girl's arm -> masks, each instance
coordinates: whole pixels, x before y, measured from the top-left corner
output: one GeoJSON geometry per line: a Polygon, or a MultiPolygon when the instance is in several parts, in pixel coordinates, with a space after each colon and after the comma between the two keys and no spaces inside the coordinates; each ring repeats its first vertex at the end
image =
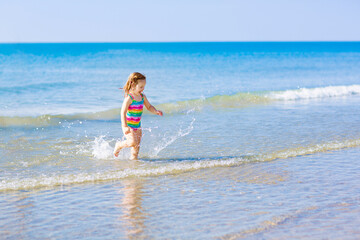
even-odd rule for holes
{"type": "Polygon", "coordinates": [[[121,120],[123,132],[125,135],[129,133],[130,133],[130,129],[127,124],[126,115],[127,111],[129,107],[132,102],[132,99],[128,96],[126,97],[125,98],[121,108],[121,120]]]}
{"type": "Polygon", "coordinates": [[[144,104],[147,109],[148,110],[152,113],[160,116],[163,116],[163,112],[159,110],[158,110],[153,106],[150,104],[146,96],[143,93],[144,99],[144,104]]]}

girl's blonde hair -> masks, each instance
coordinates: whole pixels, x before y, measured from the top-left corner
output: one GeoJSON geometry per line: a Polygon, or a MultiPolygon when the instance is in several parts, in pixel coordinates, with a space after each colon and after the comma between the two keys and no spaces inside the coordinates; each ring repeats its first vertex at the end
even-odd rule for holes
{"type": "Polygon", "coordinates": [[[130,74],[126,83],[123,88],[123,89],[125,92],[125,97],[128,94],[131,88],[137,85],[139,80],[146,80],[146,76],[138,72],[135,72],[130,74]]]}

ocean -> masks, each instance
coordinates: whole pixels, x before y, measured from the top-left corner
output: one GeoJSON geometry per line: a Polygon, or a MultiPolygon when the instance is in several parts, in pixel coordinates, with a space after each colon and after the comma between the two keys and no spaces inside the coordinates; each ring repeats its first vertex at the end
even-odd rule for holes
{"type": "Polygon", "coordinates": [[[360,209],[360,42],[186,42],[182,43],[58,43],[0,44],[0,239],[360,239],[360,209]],[[147,84],[144,92],[151,103],[165,113],[163,117],[144,112],[142,119],[143,137],[138,161],[129,161],[130,151],[126,148],[116,159],[112,153],[116,142],[123,139],[120,117],[120,111],[124,93],[120,88],[124,85],[129,74],[136,71],[147,76],[147,84]]]}

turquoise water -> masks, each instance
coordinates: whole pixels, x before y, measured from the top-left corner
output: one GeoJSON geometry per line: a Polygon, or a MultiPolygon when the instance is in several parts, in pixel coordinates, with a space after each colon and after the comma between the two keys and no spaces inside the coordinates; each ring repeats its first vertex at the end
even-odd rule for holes
{"type": "Polygon", "coordinates": [[[151,43],[75,44],[0,44],[0,210],[0,234],[6,239],[67,239],[71,238],[128,239],[237,239],[241,238],[262,239],[317,238],[358,239],[360,188],[359,148],[360,144],[360,42],[302,43],[151,43]],[[145,113],[142,120],[143,136],[139,161],[128,161],[129,151],[122,151],[119,158],[113,158],[112,153],[115,142],[123,137],[119,113],[124,94],[118,88],[123,86],[129,74],[135,71],[143,72],[148,78],[145,93],[152,104],[164,111],[164,118],[145,113]]]}

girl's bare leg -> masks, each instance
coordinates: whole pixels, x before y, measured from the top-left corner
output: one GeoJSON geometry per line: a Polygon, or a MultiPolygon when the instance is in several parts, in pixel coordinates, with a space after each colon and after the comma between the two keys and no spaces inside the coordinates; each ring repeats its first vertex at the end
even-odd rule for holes
{"type": "Polygon", "coordinates": [[[120,151],[124,148],[132,147],[134,144],[134,133],[132,130],[131,132],[125,135],[126,139],[127,140],[122,141],[118,141],[115,146],[114,151],[113,153],[115,157],[118,157],[120,151]]]}
{"type": "Polygon", "coordinates": [[[134,132],[134,146],[132,146],[131,151],[131,155],[130,159],[136,160],[137,158],[138,160],[139,149],[140,151],[140,144],[142,135],[142,131],[143,130],[139,129],[135,131],[134,132]]]}
{"type": "Polygon", "coordinates": [[[118,157],[119,153],[123,147],[123,141],[119,141],[117,142],[116,142],[113,154],[114,154],[115,157],[118,157]]]}
{"type": "Polygon", "coordinates": [[[118,157],[119,153],[122,150],[120,149],[131,147],[131,159],[137,159],[140,147],[140,144],[142,133],[141,129],[135,130],[137,131],[131,130],[131,132],[125,135],[126,139],[127,140],[117,142],[114,149],[114,153],[115,157],[118,157]]]}

